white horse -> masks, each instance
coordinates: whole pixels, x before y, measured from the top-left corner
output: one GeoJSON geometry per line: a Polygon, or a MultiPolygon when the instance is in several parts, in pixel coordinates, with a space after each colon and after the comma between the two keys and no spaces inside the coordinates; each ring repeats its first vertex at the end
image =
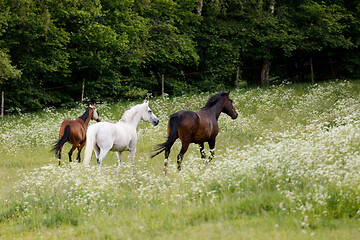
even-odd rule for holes
{"type": "Polygon", "coordinates": [[[122,166],[122,151],[130,151],[130,158],[132,166],[134,165],[134,158],[136,150],[137,140],[137,136],[136,129],[140,121],[143,120],[152,123],[156,126],[159,122],[158,118],[153,113],[148,104],[148,100],[143,103],[135,106],[125,112],[119,122],[115,124],[106,122],[99,122],[88,127],[87,134],[87,141],[84,159],[84,165],[88,166],[90,162],[92,151],[94,150],[99,168],[101,169],[103,160],[109,151],[115,151],[119,162],[118,169],[122,166]]]}

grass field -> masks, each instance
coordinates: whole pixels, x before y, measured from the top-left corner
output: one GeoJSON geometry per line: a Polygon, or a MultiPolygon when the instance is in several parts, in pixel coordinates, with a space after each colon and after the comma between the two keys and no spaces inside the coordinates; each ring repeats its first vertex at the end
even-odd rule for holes
{"type": "MultiPolygon", "coordinates": [[[[50,150],[53,143],[57,138],[60,124],[66,118],[75,119],[83,113],[86,106],[70,109],[48,109],[35,113],[22,113],[6,116],[0,122],[0,239],[360,239],[360,81],[335,81],[314,85],[282,85],[266,89],[256,88],[233,91],[230,95],[239,114],[235,121],[224,114],[219,119],[220,131],[218,135],[214,160],[207,166],[203,165],[197,145],[191,145],[184,158],[182,172],[176,170],[176,156],[181,148],[178,140],[172,149],[167,178],[163,174],[163,156],[149,157],[155,145],[165,141],[168,115],[180,109],[198,110],[205,104],[210,94],[191,95],[173,98],[152,98],[149,105],[160,121],[158,126],[141,122],[138,128],[139,139],[134,169],[129,164],[128,153],[124,153],[124,166],[116,173],[117,162],[115,153],[109,153],[103,161],[103,172],[99,173],[93,156],[90,168],[83,168],[81,164],[67,162],[67,154],[63,154],[62,166],[58,167],[58,161],[50,150]]],[[[98,108],[103,121],[117,122],[125,110],[140,102],[124,102],[116,104],[99,104],[98,108]]],[[[67,143],[64,153],[71,149],[67,143]]]]}

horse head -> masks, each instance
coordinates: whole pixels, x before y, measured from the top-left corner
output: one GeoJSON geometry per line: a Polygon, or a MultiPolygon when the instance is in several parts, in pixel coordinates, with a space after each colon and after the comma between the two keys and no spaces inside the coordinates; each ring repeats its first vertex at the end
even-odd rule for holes
{"type": "Polygon", "coordinates": [[[230,90],[222,96],[226,97],[225,98],[225,99],[222,112],[223,112],[229,116],[233,119],[236,119],[238,116],[238,114],[236,110],[233,105],[233,100],[229,97],[230,91],[230,90]]]}
{"type": "Polygon", "coordinates": [[[143,103],[144,109],[144,111],[142,116],[142,120],[152,123],[154,126],[158,125],[159,121],[159,119],[154,115],[152,111],[149,107],[148,104],[150,102],[146,101],[143,103]]]}
{"type": "Polygon", "coordinates": [[[99,122],[101,121],[98,110],[96,108],[96,104],[95,102],[93,106],[91,105],[89,105],[89,107],[92,111],[92,115],[91,119],[96,121],[99,122]]]}

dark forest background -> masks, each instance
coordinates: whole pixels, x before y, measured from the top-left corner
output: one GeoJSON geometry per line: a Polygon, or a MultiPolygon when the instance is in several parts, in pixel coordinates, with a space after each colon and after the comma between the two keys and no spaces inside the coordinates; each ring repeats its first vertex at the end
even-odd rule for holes
{"type": "Polygon", "coordinates": [[[177,95],[191,92],[214,91],[246,85],[268,86],[272,84],[322,81],[328,79],[360,77],[360,2],[345,0],[164,0],[0,0],[0,90],[5,92],[6,110],[11,111],[18,109],[28,111],[50,106],[67,106],[80,101],[83,83],[85,83],[85,101],[110,102],[128,99],[144,98],[147,94],[161,95],[163,78],[166,94],[177,95]]]}

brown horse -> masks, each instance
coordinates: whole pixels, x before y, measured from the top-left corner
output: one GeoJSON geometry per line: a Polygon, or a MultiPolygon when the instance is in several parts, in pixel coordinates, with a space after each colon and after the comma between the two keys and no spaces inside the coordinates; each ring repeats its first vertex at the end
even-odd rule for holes
{"type": "Polygon", "coordinates": [[[199,144],[201,156],[204,160],[206,157],[204,151],[204,142],[208,142],[211,154],[208,163],[213,159],[216,138],[219,129],[217,121],[222,111],[233,119],[237,118],[238,114],[235,109],[229,96],[230,91],[227,92],[223,92],[212,96],[201,110],[197,112],[182,110],[171,115],[168,124],[168,137],[166,142],[158,145],[155,153],[151,156],[152,158],[164,151],[165,151],[165,155],[164,172],[166,172],[170,150],[177,138],[180,138],[182,145],[181,150],[177,157],[178,170],[181,171],[181,164],[183,157],[187,150],[190,143],[199,144]]]}
{"type": "Polygon", "coordinates": [[[62,122],[59,133],[59,139],[54,145],[52,149],[59,158],[59,167],[61,163],[61,154],[63,146],[66,142],[72,143],[72,147],[68,154],[69,158],[69,162],[73,162],[71,158],[73,152],[77,147],[78,151],[77,158],[78,162],[81,162],[80,155],[82,149],[86,143],[86,136],[87,128],[88,124],[91,119],[95,120],[98,122],[100,122],[99,112],[95,109],[96,105],[93,106],[89,105],[84,114],[75,120],[66,119],[62,122]]]}

